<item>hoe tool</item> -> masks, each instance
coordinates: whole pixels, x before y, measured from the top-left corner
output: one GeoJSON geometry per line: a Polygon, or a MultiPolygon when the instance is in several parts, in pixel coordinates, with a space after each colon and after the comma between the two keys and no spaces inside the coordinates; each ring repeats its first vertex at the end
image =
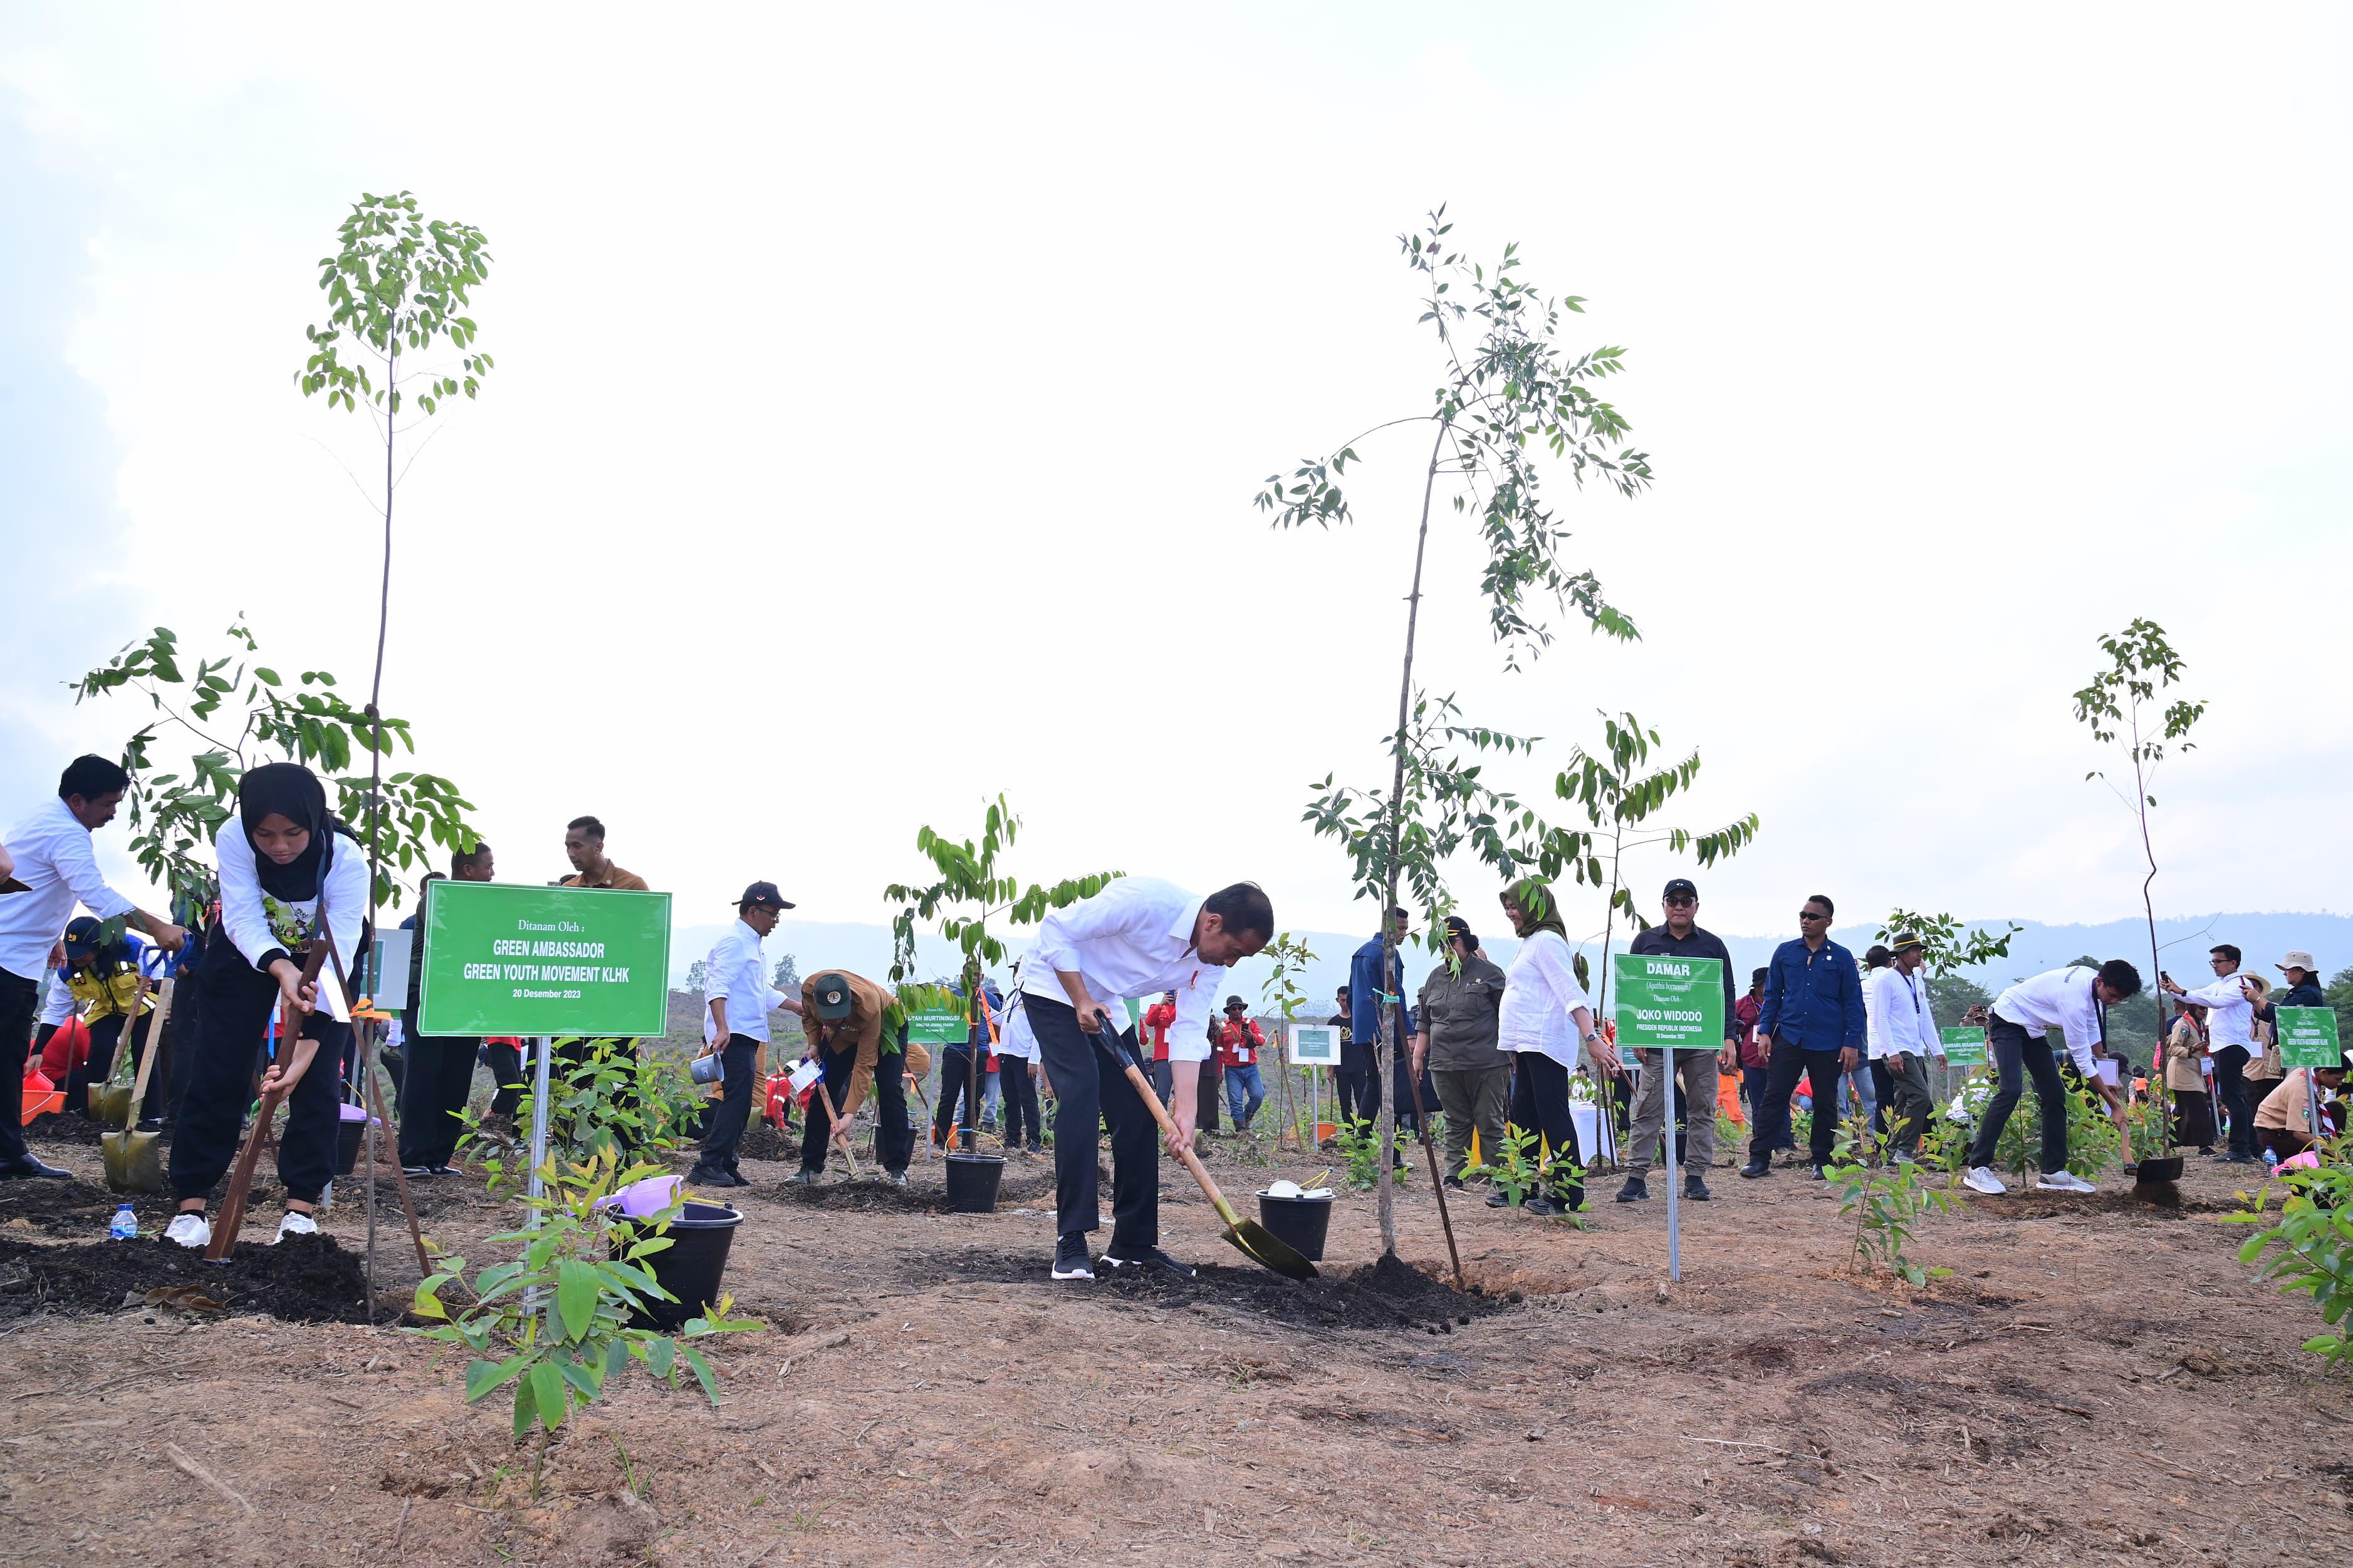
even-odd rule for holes
{"type": "MultiPolygon", "coordinates": [[[[1287,1278],[1302,1281],[1316,1278],[1319,1272],[1314,1263],[1256,1221],[1240,1216],[1218,1188],[1191,1147],[1178,1145],[1177,1156],[1203,1190],[1225,1225],[1224,1237],[1251,1259],[1287,1278]]],[[[1175,1142],[1175,1125],[1145,1075],[1110,1034],[1108,1019],[1103,1019],[1103,1029],[1090,1037],[1121,1068],[1158,1124],[1165,1142],[1175,1142]]]]}
{"type": "Polygon", "coordinates": [[[101,1153],[106,1184],[113,1192],[148,1194],[161,1191],[164,1184],[163,1152],[159,1133],[137,1129],[135,1116],[142,1107],[150,1074],[162,1047],[164,1029],[170,1011],[174,981],[167,976],[162,983],[149,1025],[148,1039],[124,1112],[124,1127],[101,1136],[101,1153]]]}
{"type": "MultiPolygon", "coordinates": [[[[232,1170],[222,1209],[204,1257],[210,1262],[227,1262],[243,1225],[246,1205],[262,1146],[269,1136],[275,1111],[291,1089],[275,1087],[261,1094],[254,1121],[232,1170]]],[[[308,1070],[320,1042],[301,1033],[305,1016],[290,1005],[281,1004],[279,1032],[279,1061],[289,1073],[297,1068],[308,1070]]],[[[315,984],[327,954],[325,942],[312,942],[301,976],[305,984],[315,984]]]]}

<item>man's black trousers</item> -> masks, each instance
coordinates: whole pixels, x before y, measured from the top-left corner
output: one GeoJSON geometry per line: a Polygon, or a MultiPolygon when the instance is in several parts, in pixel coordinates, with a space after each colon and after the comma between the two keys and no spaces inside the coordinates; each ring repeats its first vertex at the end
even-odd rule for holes
{"type": "Polygon", "coordinates": [[[698,1169],[733,1173],[737,1166],[737,1147],[747,1124],[754,1089],[753,1063],[763,1042],[744,1034],[731,1034],[723,1051],[723,1099],[711,1120],[697,1164],[698,1169]]]}
{"type": "Polygon", "coordinates": [[[1134,1047],[1133,1029],[1118,1043],[1106,1033],[1102,1045],[1080,1029],[1074,1009],[1066,1003],[1031,994],[1023,999],[1045,1068],[1056,1089],[1055,1154],[1059,1236],[1090,1234],[1099,1226],[1099,1124],[1109,1131],[1113,1163],[1112,1255],[1133,1258],[1157,1246],[1159,1144],[1156,1120],[1113,1055],[1134,1047]]]}
{"type": "Polygon", "coordinates": [[[1026,1144],[1034,1149],[1042,1143],[1043,1130],[1033,1065],[1027,1059],[1000,1054],[1000,1079],[1004,1107],[1003,1131],[1005,1147],[1009,1151],[1026,1144]]]}
{"type": "MultiPolygon", "coordinates": [[[[975,1050],[969,1047],[949,1047],[943,1051],[940,1092],[934,1122],[934,1142],[945,1143],[952,1126],[973,1127],[978,1107],[971,1094],[974,1077],[975,1050]],[[963,1113],[959,1121],[958,1109],[961,1102],[963,1113]]],[[[986,1048],[980,1054],[984,1095],[986,1073],[986,1048]]]]}
{"type": "Polygon", "coordinates": [[[2245,1047],[2232,1045],[2211,1051],[2217,1102],[2228,1116],[2229,1148],[2233,1154],[2253,1155],[2254,1148],[2254,1131],[2244,1074],[2251,1054],[2245,1047]]]}
{"type": "MultiPolygon", "coordinates": [[[[20,1084],[32,1037],[39,990],[39,979],[22,976],[0,968],[0,1085],[14,1086],[20,1084]]],[[[19,1117],[13,1103],[7,1115],[0,1115],[0,1163],[23,1160],[28,1152],[19,1117]]]]}
{"type": "Polygon", "coordinates": [[[478,1040],[470,1037],[410,1036],[405,1045],[406,1063],[399,1091],[398,1153],[403,1166],[433,1168],[448,1164],[464,1128],[460,1117],[468,1104],[477,1058],[478,1040]]]}
{"type": "Polygon", "coordinates": [[[1997,1090],[1985,1106],[1967,1161],[1969,1167],[1992,1167],[2000,1137],[2022,1095],[2022,1076],[2032,1077],[2042,1117],[2041,1170],[2048,1175],[2065,1167],[2068,1149],[2068,1092],[2059,1074],[2049,1038],[2031,1037],[2022,1026],[1995,1014],[1988,1021],[1987,1050],[1998,1074],[1997,1090]]]}
{"type": "MultiPolygon", "coordinates": [[[[886,1172],[904,1172],[913,1152],[913,1136],[905,1104],[905,1056],[895,1053],[879,1057],[873,1075],[877,1116],[877,1156],[886,1172]]],[[[842,1103],[854,1071],[857,1053],[854,1049],[841,1052],[820,1051],[823,1090],[811,1092],[805,1117],[800,1168],[813,1173],[824,1170],[832,1142],[831,1105],[842,1103]]]]}
{"type": "Polygon", "coordinates": [[[1826,1165],[1831,1158],[1837,1128],[1836,1089],[1841,1068],[1838,1049],[1811,1049],[1778,1036],[1773,1039],[1762,1109],[1757,1114],[1750,1152],[1751,1164],[1767,1162],[1776,1148],[1792,1146],[1790,1104],[1801,1076],[1810,1080],[1814,1105],[1810,1139],[1810,1156],[1817,1168],[1826,1165]]]}

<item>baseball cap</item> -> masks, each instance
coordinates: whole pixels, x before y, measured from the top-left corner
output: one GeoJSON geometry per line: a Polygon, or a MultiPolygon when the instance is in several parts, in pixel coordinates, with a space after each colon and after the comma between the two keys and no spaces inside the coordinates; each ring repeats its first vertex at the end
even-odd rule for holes
{"type": "Polygon", "coordinates": [[[825,1022],[837,1022],[849,1016],[853,1007],[851,989],[845,976],[838,972],[827,972],[815,977],[812,983],[817,1017],[825,1022]]]}
{"type": "Polygon", "coordinates": [[[793,903],[783,900],[776,885],[769,881],[755,881],[748,886],[737,902],[739,910],[745,907],[758,906],[787,910],[797,906],[793,903]]]}
{"type": "Polygon", "coordinates": [[[101,923],[94,917],[86,915],[78,917],[69,922],[63,934],[63,943],[70,959],[81,959],[94,956],[98,949],[101,923]]]}
{"type": "Polygon", "coordinates": [[[2318,966],[2312,954],[2301,950],[2291,950],[2284,954],[2276,966],[2281,969],[2298,968],[2313,973],[2318,973],[2318,966]]]}
{"type": "Polygon", "coordinates": [[[1682,896],[1687,896],[1696,900],[1698,896],[1695,885],[1690,879],[1675,878],[1667,882],[1662,899],[1670,900],[1682,896]]]}
{"type": "Polygon", "coordinates": [[[1457,938],[1476,942],[1475,934],[1466,920],[1460,915],[1450,915],[1445,918],[1445,924],[1450,939],[1457,938]]]}

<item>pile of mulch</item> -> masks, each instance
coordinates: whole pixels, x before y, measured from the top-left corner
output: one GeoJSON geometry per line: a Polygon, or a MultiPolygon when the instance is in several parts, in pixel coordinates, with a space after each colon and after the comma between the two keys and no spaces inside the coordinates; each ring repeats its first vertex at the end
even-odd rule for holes
{"type": "MultiPolygon", "coordinates": [[[[0,1230],[35,1229],[49,1235],[70,1236],[94,1241],[105,1240],[112,1215],[127,1197],[111,1192],[100,1183],[79,1177],[24,1179],[0,1184],[0,1230]]],[[[168,1224],[177,1202],[167,1193],[129,1195],[142,1232],[153,1234],[168,1224]]]]}
{"type": "Polygon", "coordinates": [[[118,1130],[99,1122],[85,1115],[58,1112],[42,1114],[24,1127],[25,1135],[31,1141],[97,1147],[106,1131],[118,1130]]]}
{"type": "Polygon", "coordinates": [[[1029,1284],[1153,1310],[1218,1309],[1301,1328],[1444,1334],[1475,1319],[1508,1310],[1519,1299],[1516,1291],[1503,1299],[1460,1291],[1392,1256],[1345,1275],[1327,1271],[1313,1281],[1294,1282],[1256,1266],[1204,1263],[1192,1279],[1166,1273],[1101,1275],[1090,1284],[1050,1280],[1050,1249],[1043,1246],[1032,1254],[992,1254],[971,1249],[935,1257],[912,1266],[908,1282],[926,1286],[956,1281],[1029,1284]]]}
{"type": "MultiPolygon", "coordinates": [[[[361,1259],[326,1235],[290,1237],[273,1244],[240,1240],[225,1264],[208,1264],[198,1251],[157,1237],[58,1246],[0,1240],[0,1322],[44,1313],[109,1313],[144,1303],[153,1291],[174,1291],[173,1307],[199,1315],[259,1313],[297,1322],[364,1322],[364,1283],[361,1259]]],[[[380,1301],[379,1313],[386,1321],[398,1315],[400,1305],[380,1301]]]]}

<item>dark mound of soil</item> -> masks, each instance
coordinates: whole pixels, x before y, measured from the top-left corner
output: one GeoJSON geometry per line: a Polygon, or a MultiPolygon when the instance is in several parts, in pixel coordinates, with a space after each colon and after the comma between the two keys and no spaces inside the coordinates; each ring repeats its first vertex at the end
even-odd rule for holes
{"type": "MultiPolygon", "coordinates": [[[[272,1245],[241,1240],[226,1264],[207,1264],[199,1252],[157,1237],[58,1246],[0,1240],[0,1321],[44,1312],[111,1312],[159,1288],[195,1286],[229,1313],[260,1313],[292,1321],[364,1322],[362,1260],[325,1235],[290,1237],[272,1245]]],[[[386,1320],[397,1314],[397,1306],[379,1304],[386,1320]]]]}
{"type": "Polygon", "coordinates": [[[1050,1280],[1047,1251],[1031,1254],[992,1254],[973,1250],[930,1258],[909,1270],[910,1283],[930,1285],[956,1280],[1027,1284],[1157,1310],[1219,1309],[1304,1328],[1441,1334],[1468,1321],[1509,1310],[1504,1301],[1460,1292],[1394,1257],[1344,1275],[1328,1271],[1312,1281],[1293,1282],[1254,1265],[1203,1264],[1192,1279],[1162,1272],[1101,1274],[1091,1283],[1050,1280]]]}
{"type": "Polygon", "coordinates": [[[797,1131],[782,1132],[764,1120],[755,1120],[744,1131],[738,1143],[738,1158],[771,1162],[799,1161],[801,1138],[797,1131]]]}
{"type": "Polygon", "coordinates": [[[765,1200],[791,1205],[840,1210],[887,1211],[903,1213],[934,1213],[945,1210],[945,1194],[937,1185],[912,1184],[904,1188],[893,1186],[867,1175],[856,1180],[842,1180],[837,1173],[829,1173],[828,1180],[818,1185],[806,1186],[784,1181],[760,1181],[746,1188],[731,1189],[723,1196],[731,1203],[765,1200]]]}
{"type": "Polygon", "coordinates": [[[25,1126],[24,1132],[29,1141],[96,1147],[110,1128],[85,1116],[63,1113],[45,1113],[25,1126]]]}

